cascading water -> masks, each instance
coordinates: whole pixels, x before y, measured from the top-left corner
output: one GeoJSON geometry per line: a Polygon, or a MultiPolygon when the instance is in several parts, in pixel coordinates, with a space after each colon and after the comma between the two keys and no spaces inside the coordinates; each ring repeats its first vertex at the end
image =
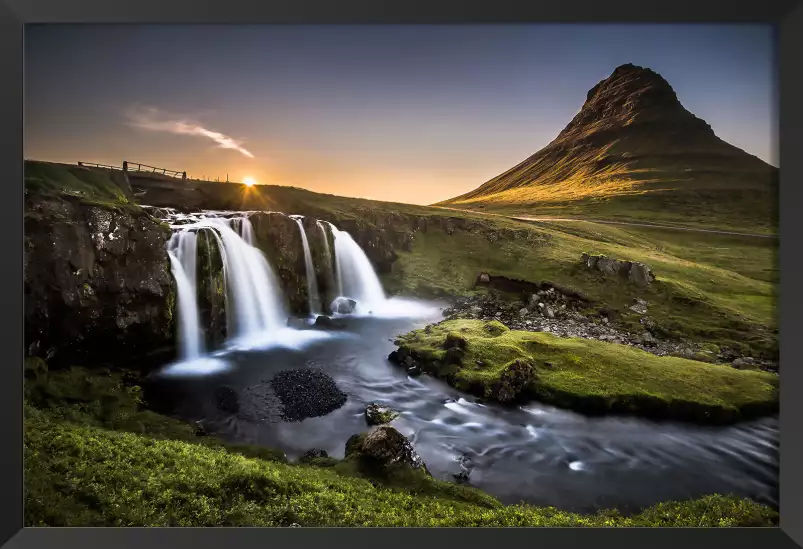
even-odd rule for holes
{"type": "MultiPolygon", "coordinates": [[[[195,230],[206,230],[214,239],[221,255],[226,293],[226,312],[229,338],[248,338],[269,333],[284,327],[286,317],[274,273],[260,250],[253,246],[253,226],[247,217],[232,218],[202,217],[185,224],[173,227],[179,231],[174,234],[170,242],[182,242],[195,235],[195,230]]],[[[181,333],[189,332],[189,323],[198,324],[198,309],[194,279],[195,261],[193,257],[192,277],[188,277],[186,268],[176,275],[177,280],[182,277],[187,280],[187,290],[179,295],[181,333]],[[187,312],[182,316],[181,311],[187,312]]],[[[182,267],[181,259],[176,255],[176,263],[182,267]]],[[[200,354],[200,343],[197,351],[193,356],[200,354]]]]}
{"type": "Polygon", "coordinates": [[[332,255],[327,232],[323,222],[317,221],[316,223],[318,227],[322,232],[324,247],[325,258],[326,262],[327,270],[326,270],[328,278],[330,284],[335,281],[334,273],[333,270],[332,255]]]}
{"type": "Polygon", "coordinates": [[[351,298],[357,302],[357,311],[362,312],[369,312],[385,303],[386,297],[380,282],[370,262],[362,249],[353,239],[349,233],[342,231],[331,225],[334,237],[335,252],[337,265],[338,284],[341,296],[351,298]]]}
{"type": "Polygon", "coordinates": [[[178,323],[180,328],[179,341],[180,355],[183,360],[192,360],[198,358],[203,351],[199,313],[197,299],[196,271],[197,261],[197,234],[189,230],[184,230],[173,234],[168,242],[168,253],[171,263],[172,272],[176,281],[178,297],[178,323]]]}
{"type": "Polygon", "coordinates": [[[301,235],[305,264],[305,271],[307,282],[308,304],[310,314],[315,314],[321,311],[321,306],[316,277],[309,244],[308,239],[302,221],[303,218],[299,216],[291,216],[298,226],[301,235]]]}
{"type": "MultiPolygon", "coordinates": [[[[180,341],[180,354],[188,369],[178,371],[206,372],[225,366],[225,361],[203,356],[205,336],[200,317],[197,280],[198,239],[202,237],[207,249],[214,242],[221,261],[224,291],[224,304],[227,327],[227,347],[231,350],[279,345],[293,347],[318,339],[334,337],[330,332],[306,329],[300,330],[289,327],[278,280],[266,258],[256,245],[254,230],[247,213],[211,212],[184,214],[169,212],[167,218],[175,232],[167,245],[173,273],[178,289],[178,337],[180,341]]],[[[390,317],[416,316],[422,313],[414,304],[397,298],[387,299],[377,276],[365,253],[349,234],[329,223],[334,239],[334,249],[329,248],[324,222],[317,222],[325,237],[326,255],[332,277],[337,279],[339,294],[332,308],[340,313],[371,314],[390,317]],[[345,309],[335,305],[339,302],[349,304],[345,309]],[[336,265],[336,273],[331,273],[333,261],[336,265]]],[[[316,312],[322,309],[308,240],[300,216],[289,216],[296,222],[301,233],[308,279],[311,311],[316,312]]],[[[212,278],[211,255],[207,253],[205,268],[212,278]]]]}

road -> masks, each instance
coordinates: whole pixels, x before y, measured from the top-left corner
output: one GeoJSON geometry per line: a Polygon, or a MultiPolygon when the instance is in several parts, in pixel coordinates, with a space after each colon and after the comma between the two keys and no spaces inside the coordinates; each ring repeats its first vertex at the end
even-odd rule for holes
{"type": "Polygon", "coordinates": [[[748,237],[778,239],[778,235],[750,233],[731,231],[685,227],[648,223],[603,220],[583,218],[559,218],[523,216],[516,216],[492,213],[473,210],[465,210],[456,208],[440,207],[443,209],[465,212],[469,212],[482,215],[502,217],[521,221],[540,222],[575,222],[579,221],[593,223],[618,225],[675,230],[694,232],[726,235],[748,237]]]}

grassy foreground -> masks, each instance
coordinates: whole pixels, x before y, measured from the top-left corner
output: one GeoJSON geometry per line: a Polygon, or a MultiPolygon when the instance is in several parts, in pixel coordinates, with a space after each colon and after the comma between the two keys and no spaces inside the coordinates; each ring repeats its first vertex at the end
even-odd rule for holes
{"type": "Polygon", "coordinates": [[[764,372],[746,371],[676,357],[659,357],[633,347],[587,339],[563,338],[547,333],[510,330],[498,321],[452,320],[401,336],[397,341],[400,358],[408,355],[422,363],[425,370],[452,383],[457,388],[504,402],[530,398],[587,413],[626,413],[714,423],[727,423],[748,417],[776,411],[778,403],[778,377],[764,372]]]}
{"type": "Polygon", "coordinates": [[[611,509],[588,516],[526,505],[505,506],[492,497],[476,489],[423,476],[382,479],[363,477],[348,460],[323,458],[288,464],[282,452],[264,448],[226,444],[209,436],[198,436],[192,426],[145,409],[138,386],[121,373],[76,369],[49,372],[44,362],[30,358],[26,364],[24,457],[26,526],[287,526],[294,523],[304,526],[771,526],[777,524],[778,514],[772,509],[746,499],[715,494],[691,501],[661,503],[633,516],[623,516],[611,509]]]}
{"type": "Polygon", "coordinates": [[[777,523],[777,512],[745,499],[714,495],[691,501],[659,504],[629,518],[610,510],[590,516],[524,505],[504,506],[487,496],[469,501],[443,491],[414,491],[382,486],[365,479],[340,474],[335,468],[280,463],[253,458],[182,441],[159,440],[150,437],[51,420],[44,414],[29,411],[25,426],[26,526],[286,526],[294,523],[305,526],[771,526],[777,523]]]}

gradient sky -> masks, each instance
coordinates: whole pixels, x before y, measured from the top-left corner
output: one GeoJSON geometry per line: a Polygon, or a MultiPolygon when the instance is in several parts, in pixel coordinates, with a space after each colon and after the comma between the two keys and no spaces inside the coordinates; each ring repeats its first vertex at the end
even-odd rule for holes
{"type": "Polygon", "coordinates": [[[341,195],[426,204],[467,192],[511,167],[550,142],[582,107],[588,90],[622,64],[629,62],[656,70],[670,82],[685,107],[711,124],[718,136],[777,166],[775,58],[772,27],[753,25],[536,25],[372,26],[316,26],[32,25],[25,32],[25,158],[73,163],[79,160],[120,165],[123,159],[188,172],[189,176],[241,180],[250,175],[260,183],[290,185],[341,195]]]}

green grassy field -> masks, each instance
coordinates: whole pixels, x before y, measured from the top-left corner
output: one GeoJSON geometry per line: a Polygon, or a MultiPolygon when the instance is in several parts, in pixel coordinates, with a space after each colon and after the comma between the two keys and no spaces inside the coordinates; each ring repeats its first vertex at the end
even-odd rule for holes
{"type": "Polygon", "coordinates": [[[755,415],[778,411],[778,378],[771,373],[738,370],[725,366],[672,357],[659,357],[629,346],[578,338],[563,338],[547,333],[510,330],[498,321],[452,320],[403,335],[397,340],[402,356],[410,355],[423,364],[424,370],[445,379],[458,388],[500,401],[519,401],[533,398],[547,403],[590,413],[625,413],[704,422],[727,423],[755,415]]]}
{"type": "Polygon", "coordinates": [[[595,219],[613,221],[655,223],[683,227],[774,235],[778,235],[778,216],[777,193],[770,191],[733,189],[720,193],[709,190],[677,189],[670,191],[645,189],[637,194],[625,193],[568,199],[550,198],[538,196],[533,198],[503,195],[484,200],[461,203],[442,203],[449,207],[510,216],[520,216],[595,219]]]}
{"type": "Polygon", "coordinates": [[[534,233],[531,241],[521,239],[493,241],[467,233],[430,232],[417,234],[412,252],[402,252],[392,274],[387,277],[389,286],[401,291],[413,292],[434,287],[455,294],[467,294],[480,271],[533,282],[548,281],[580,291],[600,305],[618,310],[625,326],[638,330],[640,317],[627,309],[638,296],[650,302],[649,314],[666,334],[726,346],[759,355],[774,356],[777,352],[777,242],[772,240],[697,233],[675,232],[635,227],[623,227],[582,222],[526,223],[503,219],[488,220],[499,228],[514,226],[534,233]],[[611,257],[648,263],[658,278],[650,288],[638,289],[622,280],[606,278],[584,269],[579,263],[582,252],[602,253],[611,257]]]}

